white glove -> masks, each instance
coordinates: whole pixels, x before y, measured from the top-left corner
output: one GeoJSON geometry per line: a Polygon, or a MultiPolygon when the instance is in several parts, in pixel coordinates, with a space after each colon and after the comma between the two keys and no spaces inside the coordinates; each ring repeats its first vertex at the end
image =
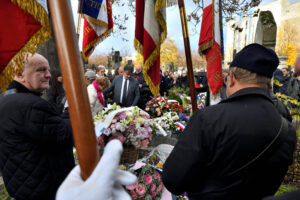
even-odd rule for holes
{"type": "Polygon", "coordinates": [[[83,181],[80,174],[80,169],[78,165],[72,170],[64,181],[59,188],[56,195],[56,200],[130,200],[131,198],[121,185],[130,185],[134,184],[137,180],[136,176],[128,172],[118,169],[120,158],[123,150],[121,142],[118,140],[111,140],[105,148],[104,153],[96,167],[90,177],[85,181],[83,181]]]}

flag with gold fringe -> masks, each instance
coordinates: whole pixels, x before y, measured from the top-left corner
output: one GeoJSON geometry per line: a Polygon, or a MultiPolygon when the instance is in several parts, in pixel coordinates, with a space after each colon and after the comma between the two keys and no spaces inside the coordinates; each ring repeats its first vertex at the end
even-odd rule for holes
{"type": "Polygon", "coordinates": [[[202,17],[202,21],[199,42],[199,55],[206,55],[207,67],[207,76],[209,87],[213,95],[215,95],[219,92],[222,87],[223,83],[222,74],[222,25],[221,8],[221,0],[204,0],[204,8],[202,17]]]}
{"type": "Polygon", "coordinates": [[[83,37],[82,50],[83,58],[87,61],[89,56],[91,55],[97,45],[101,42],[112,32],[113,28],[112,8],[110,0],[101,0],[87,1],[81,0],[81,8],[80,12],[83,13],[84,22],[83,33],[83,37]]]}
{"type": "Polygon", "coordinates": [[[23,69],[24,67],[26,52],[33,53],[37,51],[40,45],[45,43],[51,37],[51,31],[48,18],[47,0],[0,0],[0,28],[1,26],[0,35],[0,88],[3,93],[11,81],[13,80],[15,72],[23,69]]]}
{"type": "Polygon", "coordinates": [[[134,45],[136,50],[142,55],[144,59],[143,72],[145,80],[149,87],[153,95],[155,96],[159,93],[160,85],[160,47],[163,42],[166,38],[167,34],[166,19],[166,0],[136,0],[136,21],[135,34],[134,45]]]}

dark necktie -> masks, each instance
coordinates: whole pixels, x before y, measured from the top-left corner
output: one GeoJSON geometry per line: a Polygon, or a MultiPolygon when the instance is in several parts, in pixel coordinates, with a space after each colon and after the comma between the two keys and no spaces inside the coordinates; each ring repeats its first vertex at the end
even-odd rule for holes
{"type": "Polygon", "coordinates": [[[129,81],[125,80],[125,82],[123,90],[122,103],[125,107],[126,106],[126,102],[127,92],[127,82],[129,81]]]}

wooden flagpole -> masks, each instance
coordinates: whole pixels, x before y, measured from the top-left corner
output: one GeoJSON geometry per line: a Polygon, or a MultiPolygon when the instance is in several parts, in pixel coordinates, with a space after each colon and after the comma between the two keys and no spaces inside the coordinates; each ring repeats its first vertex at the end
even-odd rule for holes
{"type": "Polygon", "coordinates": [[[192,62],[191,55],[190,45],[189,38],[187,22],[185,9],[184,2],[183,0],[178,0],[179,7],[181,19],[183,35],[184,39],[185,52],[186,56],[186,60],[187,64],[188,72],[189,83],[191,96],[192,106],[193,111],[194,113],[197,109],[197,105],[196,96],[194,79],[192,62]]]}
{"type": "Polygon", "coordinates": [[[68,0],[49,0],[49,5],[51,17],[53,23],[53,27],[58,53],[67,98],[69,106],[69,110],[75,144],[77,150],[81,171],[81,175],[84,180],[88,178],[97,164],[100,158],[99,153],[97,149],[96,138],[94,130],[94,126],[91,113],[84,76],[83,66],[78,48],[78,40],[76,35],[70,1],[68,0]]]}

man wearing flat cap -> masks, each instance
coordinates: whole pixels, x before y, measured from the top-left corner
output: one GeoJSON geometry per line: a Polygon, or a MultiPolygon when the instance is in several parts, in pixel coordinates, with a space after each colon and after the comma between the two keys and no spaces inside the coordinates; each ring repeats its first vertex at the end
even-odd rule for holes
{"type": "Polygon", "coordinates": [[[279,63],[278,58],[274,51],[257,44],[252,44],[247,46],[236,55],[230,67],[226,83],[227,89],[226,93],[228,98],[213,106],[207,107],[194,113],[185,130],[164,165],[163,174],[163,183],[170,192],[177,194],[188,193],[189,199],[214,200],[259,200],[276,192],[293,160],[293,156],[296,140],[296,132],[292,125],[278,113],[269,96],[268,90],[271,84],[271,78],[279,63]]]}

